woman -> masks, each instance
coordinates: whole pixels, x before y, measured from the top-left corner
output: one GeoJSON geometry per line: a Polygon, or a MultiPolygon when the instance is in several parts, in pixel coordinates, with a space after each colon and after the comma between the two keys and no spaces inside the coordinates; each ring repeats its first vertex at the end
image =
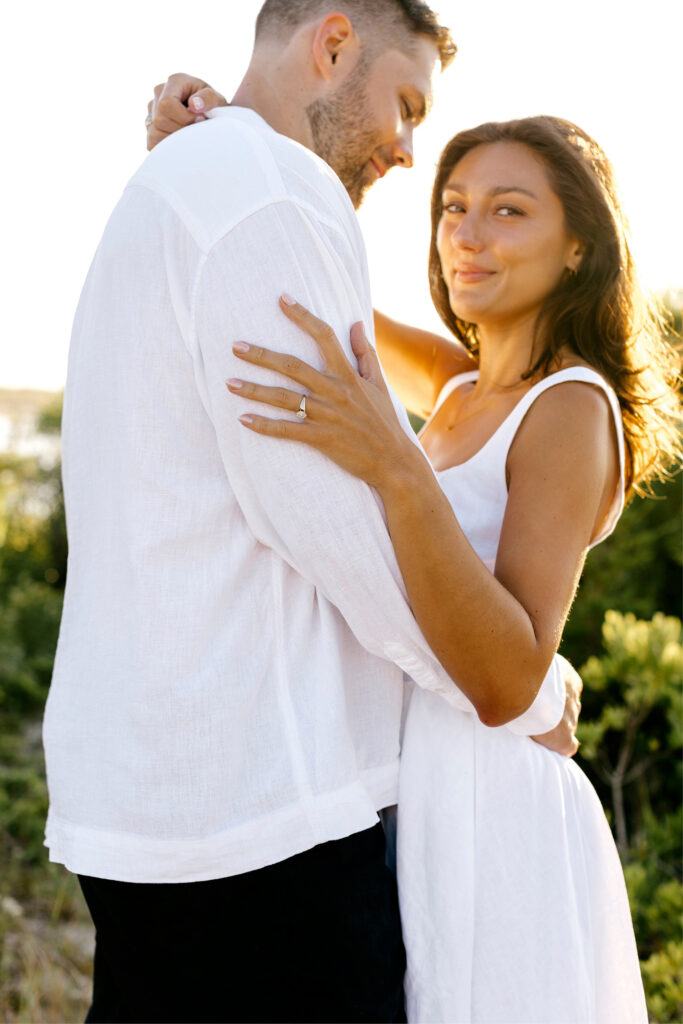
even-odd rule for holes
{"type": "Polygon", "coordinates": [[[678,452],[675,355],[663,344],[657,318],[640,297],[609,163],[596,143],[576,126],[548,116],[487,125],[456,135],[441,156],[434,189],[430,264],[432,297],[446,325],[471,354],[471,370],[454,376],[451,343],[378,319],[380,351],[406,405],[429,416],[420,438],[436,474],[398,427],[374,352],[357,324],[351,333],[361,375],[354,372],[327,326],[285,296],[283,312],[317,340],[326,362],[323,374],[292,358],[238,343],[234,349],[243,359],[284,373],[296,383],[290,391],[233,380],[231,392],[300,414],[299,421],[244,415],[239,418],[249,430],[314,446],[379,491],[413,611],[425,635],[477,715],[463,712],[416,688],[407,711],[401,766],[398,836],[398,875],[408,963],[407,1006],[410,1021],[563,1022],[644,1022],[647,1018],[622,872],[607,822],[591,785],[575,764],[499,727],[529,707],[558,646],[587,550],[612,532],[627,495],[665,471],[678,452]]]}

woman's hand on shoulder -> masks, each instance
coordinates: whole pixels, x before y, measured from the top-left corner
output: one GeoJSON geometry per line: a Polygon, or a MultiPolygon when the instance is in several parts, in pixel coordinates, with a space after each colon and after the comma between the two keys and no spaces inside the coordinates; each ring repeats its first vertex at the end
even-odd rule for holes
{"type": "Polygon", "coordinates": [[[280,306],[287,317],[316,341],[324,362],[324,369],[319,371],[296,357],[242,342],[233,345],[234,353],[243,360],[279,373],[294,382],[294,388],[262,386],[252,381],[235,379],[226,383],[232,394],[299,415],[298,420],[267,417],[250,412],[239,417],[242,424],[252,431],[266,436],[303,443],[320,451],[348,472],[378,489],[380,493],[403,487],[414,463],[426,465],[426,461],[416,445],[401,427],[375,351],[368,341],[362,322],[352,325],[350,343],[359,369],[351,365],[332,328],[289,297],[281,297],[280,306]]]}
{"type": "Polygon", "coordinates": [[[203,80],[181,73],[170,75],[165,83],[155,86],[153,98],[148,103],[148,111],[145,123],[147,131],[147,148],[150,152],[158,143],[181,128],[203,121],[207,112],[219,106],[226,106],[229,102],[203,80]]]}

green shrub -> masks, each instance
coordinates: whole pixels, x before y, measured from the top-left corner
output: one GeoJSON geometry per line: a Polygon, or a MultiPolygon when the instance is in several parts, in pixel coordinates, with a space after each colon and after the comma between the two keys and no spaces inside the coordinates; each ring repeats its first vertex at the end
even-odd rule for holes
{"type": "Polygon", "coordinates": [[[603,626],[604,654],[590,658],[580,671],[584,681],[583,707],[579,732],[581,762],[600,793],[613,827],[622,858],[650,1014],[659,1023],[680,1021],[683,1016],[682,940],[683,888],[681,873],[683,814],[680,805],[681,778],[683,653],[680,619],[658,613],[649,621],[638,620],[634,615],[608,611],[603,626]]]}
{"type": "Polygon", "coordinates": [[[28,579],[18,583],[10,589],[0,606],[0,711],[6,714],[24,714],[42,709],[49,685],[61,614],[62,593],[49,585],[28,579]]]}

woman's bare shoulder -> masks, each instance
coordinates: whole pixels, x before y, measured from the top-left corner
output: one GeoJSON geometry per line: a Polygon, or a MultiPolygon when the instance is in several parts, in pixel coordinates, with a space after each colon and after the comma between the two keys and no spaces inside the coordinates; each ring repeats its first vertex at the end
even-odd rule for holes
{"type": "Polygon", "coordinates": [[[583,381],[567,380],[545,390],[535,400],[524,419],[511,446],[507,463],[508,483],[533,480],[537,485],[541,477],[548,485],[560,487],[566,495],[573,490],[579,496],[596,487],[602,494],[602,506],[610,498],[619,479],[619,455],[613,412],[606,394],[599,386],[583,381]]]}

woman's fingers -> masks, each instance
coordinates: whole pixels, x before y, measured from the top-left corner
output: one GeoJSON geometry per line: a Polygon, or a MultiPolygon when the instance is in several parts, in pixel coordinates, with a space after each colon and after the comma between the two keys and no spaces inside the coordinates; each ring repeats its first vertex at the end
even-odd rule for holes
{"type": "Polygon", "coordinates": [[[292,440],[306,443],[310,446],[316,447],[314,436],[316,427],[310,428],[314,425],[296,421],[272,419],[249,413],[238,417],[240,423],[255,433],[284,440],[292,440]]]}
{"type": "Polygon", "coordinates": [[[377,355],[367,338],[363,323],[359,321],[352,325],[350,335],[351,347],[356,358],[360,375],[366,380],[374,383],[378,383],[383,380],[377,355]]]}
{"type": "Polygon", "coordinates": [[[218,106],[227,104],[225,98],[214,90],[203,80],[184,74],[174,74],[164,83],[154,86],[154,99],[148,103],[147,134],[147,147],[150,151],[163,139],[181,128],[205,119],[206,112],[218,106]]]}
{"type": "Polygon", "coordinates": [[[322,394],[329,389],[329,381],[325,376],[303,361],[294,356],[288,354],[275,352],[261,346],[250,345],[245,342],[235,342],[233,346],[233,351],[240,359],[275,371],[301,384],[309,390],[322,394]]]}
{"type": "Polygon", "coordinates": [[[227,101],[224,96],[209,86],[205,87],[192,94],[187,101],[188,108],[194,112],[199,117],[203,117],[208,111],[219,106],[224,106],[228,105],[227,101]]]}
{"type": "Polygon", "coordinates": [[[331,326],[324,321],[315,316],[303,306],[288,295],[283,295],[280,299],[280,307],[287,317],[315,340],[323,357],[326,367],[340,376],[352,371],[348,359],[331,326]]]}
{"type": "Polygon", "coordinates": [[[301,412],[302,398],[306,398],[304,409],[306,416],[310,416],[315,400],[298,392],[282,387],[269,387],[238,379],[232,378],[225,383],[229,391],[242,397],[265,404],[297,413],[301,412]]]}

